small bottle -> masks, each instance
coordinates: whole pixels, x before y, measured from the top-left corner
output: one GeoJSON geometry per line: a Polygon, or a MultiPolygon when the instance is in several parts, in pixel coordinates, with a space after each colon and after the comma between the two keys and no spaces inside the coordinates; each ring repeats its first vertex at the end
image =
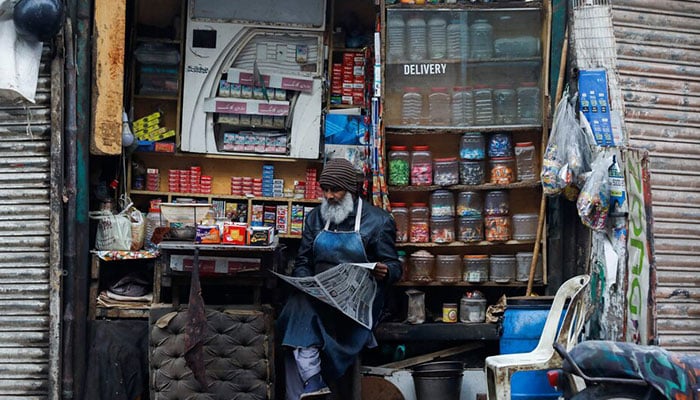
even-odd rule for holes
{"type": "Polygon", "coordinates": [[[612,163],[608,169],[608,174],[610,185],[610,209],[611,213],[618,213],[616,214],[627,212],[625,180],[622,174],[616,159],[616,155],[613,155],[612,163]]]}

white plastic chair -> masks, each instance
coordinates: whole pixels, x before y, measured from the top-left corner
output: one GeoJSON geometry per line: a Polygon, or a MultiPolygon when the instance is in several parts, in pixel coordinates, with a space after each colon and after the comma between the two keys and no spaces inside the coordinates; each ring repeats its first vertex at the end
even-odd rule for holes
{"type": "Polygon", "coordinates": [[[543,331],[537,346],[534,350],[528,353],[507,354],[487,357],[485,367],[487,380],[489,400],[511,400],[511,378],[514,373],[520,371],[547,370],[561,367],[561,358],[554,350],[553,345],[555,341],[564,346],[568,352],[577,343],[588,313],[589,295],[586,289],[591,278],[587,275],[580,275],[568,280],[558,289],[544,325],[543,331]],[[557,332],[559,322],[564,311],[565,302],[570,298],[571,300],[558,333],[557,332]]]}

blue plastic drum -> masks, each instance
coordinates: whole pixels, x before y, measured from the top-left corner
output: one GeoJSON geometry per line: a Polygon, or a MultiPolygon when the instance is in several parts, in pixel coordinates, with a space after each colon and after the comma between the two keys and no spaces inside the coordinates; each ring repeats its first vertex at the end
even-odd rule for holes
{"type": "MultiPolygon", "coordinates": [[[[542,296],[544,297],[521,299],[508,299],[508,305],[504,314],[503,333],[499,343],[501,354],[525,353],[534,350],[539,341],[553,298],[542,296]]],[[[511,400],[556,400],[562,393],[556,391],[549,385],[546,375],[546,371],[528,371],[524,372],[516,372],[513,376],[511,382],[511,400]]]]}

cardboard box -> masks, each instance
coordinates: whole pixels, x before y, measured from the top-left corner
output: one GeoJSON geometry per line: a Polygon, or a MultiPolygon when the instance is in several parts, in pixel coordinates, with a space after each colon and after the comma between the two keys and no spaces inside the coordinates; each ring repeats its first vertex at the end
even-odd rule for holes
{"type": "Polygon", "coordinates": [[[247,224],[243,223],[235,223],[224,223],[223,227],[223,231],[221,237],[222,243],[228,244],[239,245],[246,245],[248,242],[247,232],[248,234],[247,224]]]}
{"type": "Polygon", "coordinates": [[[253,226],[249,228],[249,244],[252,246],[267,246],[272,244],[274,240],[274,227],[269,226],[263,227],[253,226]]]}

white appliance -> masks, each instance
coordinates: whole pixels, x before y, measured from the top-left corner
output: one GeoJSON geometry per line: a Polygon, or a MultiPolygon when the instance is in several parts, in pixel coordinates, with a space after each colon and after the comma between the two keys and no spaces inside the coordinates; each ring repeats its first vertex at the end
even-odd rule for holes
{"type": "MultiPolygon", "coordinates": [[[[181,151],[200,153],[232,154],[224,149],[223,142],[238,132],[268,134],[282,133],[286,134],[286,146],[274,153],[281,157],[316,159],[319,155],[321,128],[323,57],[323,36],[325,25],[325,0],[290,0],[282,2],[274,0],[189,0],[188,4],[182,109],[181,151]],[[252,95],[250,88],[262,80],[269,96],[261,100],[259,86],[252,95]],[[234,94],[224,95],[222,79],[234,94]]],[[[264,151],[264,146],[251,147],[250,155],[264,151]]]]}

